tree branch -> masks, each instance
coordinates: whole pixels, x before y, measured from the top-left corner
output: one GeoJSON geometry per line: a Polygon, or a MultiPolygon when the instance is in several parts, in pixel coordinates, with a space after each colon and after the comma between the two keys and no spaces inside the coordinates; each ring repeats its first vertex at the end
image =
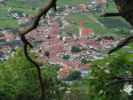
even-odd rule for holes
{"type": "MultiPolygon", "coordinates": [[[[120,6],[119,12],[117,13],[106,13],[101,16],[106,17],[111,17],[120,16],[127,20],[131,25],[133,25],[132,22],[132,21],[131,17],[130,17],[133,11],[133,9],[132,8],[128,9],[123,9],[123,7],[124,3],[121,1],[115,0],[117,6],[120,6]]],[[[133,42],[133,36],[130,36],[121,41],[120,42],[117,46],[109,51],[108,54],[110,54],[118,50],[124,46],[128,45],[129,43],[133,42]]]]}
{"type": "Polygon", "coordinates": [[[123,13],[106,13],[101,16],[102,17],[112,17],[119,16],[123,16],[123,13]]]}
{"type": "Polygon", "coordinates": [[[32,21],[32,24],[28,27],[23,30],[19,30],[19,32],[21,39],[24,44],[24,52],[25,56],[27,59],[29,61],[35,65],[38,73],[38,77],[40,85],[41,91],[41,100],[46,100],[45,97],[46,99],[45,91],[46,93],[46,88],[44,87],[45,83],[43,80],[42,74],[41,71],[39,64],[36,64],[38,63],[34,61],[29,55],[28,51],[28,47],[32,47],[31,48],[33,47],[31,43],[27,41],[29,40],[26,39],[26,34],[27,34],[33,30],[36,29],[39,24],[39,22],[42,16],[46,16],[47,12],[52,8],[54,8],[55,12],[56,10],[56,4],[57,0],[50,0],[47,6],[41,8],[37,14],[35,15],[31,21],[32,21]]]}
{"type": "Polygon", "coordinates": [[[131,10],[125,11],[121,12],[123,11],[119,12],[116,12],[112,13],[114,12],[108,13],[106,13],[101,16],[104,17],[109,17],[122,16],[120,17],[128,16],[126,15],[132,12],[133,12],[133,9],[129,9],[131,10]]]}
{"type": "Polygon", "coordinates": [[[116,77],[112,77],[110,82],[106,84],[106,87],[110,85],[114,84],[114,85],[128,82],[130,83],[133,82],[133,76],[114,76],[116,77]]]}
{"type": "Polygon", "coordinates": [[[130,36],[128,37],[123,40],[119,42],[117,46],[109,51],[108,54],[110,54],[120,49],[124,46],[128,45],[129,43],[133,42],[133,36],[130,36]]]}

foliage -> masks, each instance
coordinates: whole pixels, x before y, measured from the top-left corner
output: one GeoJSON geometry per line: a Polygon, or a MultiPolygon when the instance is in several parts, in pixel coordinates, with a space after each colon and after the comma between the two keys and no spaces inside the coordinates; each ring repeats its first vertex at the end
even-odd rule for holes
{"type": "Polygon", "coordinates": [[[4,95],[10,98],[9,100],[14,100],[18,98],[21,98],[23,100],[31,100],[31,97],[33,98],[32,100],[33,100],[39,96],[37,96],[38,94],[38,88],[39,90],[37,76],[36,71],[34,67],[34,65],[33,65],[29,62],[27,60],[23,54],[21,50],[17,50],[17,52],[11,57],[6,61],[2,62],[0,65],[0,92],[4,94],[6,94],[4,95]]]}
{"type": "Polygon", "coordinates": [[[70,55],[63,55],[63,59],[65,60],[69,60],[70,59],[70,55]]]}
{"type": "Polygon", "coordinates": [[[43,72],[43,74],[45,82],[47,82],[46,86],[47,88],[46,92],[47,94],[47,99],[50,100],[62,100],[64,94],[67,87],[66,84],[61,81],[62,80],[57,79],[57,72],[59,68],[57,65],[51,65],[47,64],[43,66],[45,67],[44,68],[42,72],[43,72]]]}
{"type": "Polygon", "coordinates": [[[133,85],[133,83],[128,83],[122,82],[124,83],[119,82],[117,83],[113,83],[112,77],[119,76],[133,76],[133,66],[132,68],[133,62],[133,44],[131,44],[127,47],[126,47],[119,51],[111,55],[106,57],[103,59],[94,61],[92,65],[93,65],[89,71],[89,74],[83,78],[77,81],[74,81],[71,86],[71,95],[74,95],[75,97],[76,98],[78,95],[78,98],[83,98],[80,100],[132,100],[133,98],[133,90],[131,93],[132,95],[124,91],[124,87],[126,84],[130,84],[133,85]]]}
{"type": "MultiPolygon", "coordinates": [[[[129,51],[133,50],[129,47],[131,49],[125,49],[113,54],[114,55],[109,56],[104,59],[96,61],[92,67],[91,74],[90,72],[88,84],[89,91],[88,93],[90,98],[88,99],[93,100],[131,100],[132,97],[133,99],[133,92],[131,96],[123,90],[124,86],[126,83],[123,82],[113,83],[113,79],[111,78],[118,76],[133,76],[133,66],[132,68],[133,62],[131,59],[132,59],[133,55],[131,52],[129,54],[129,51]]],[[[133,85],[133,83],[128,83],[131,84],[133,85]]]]}
{"type": "Polygon", "coordinates": [[[76,70],[75,70],[70,73],[70,74],[65,80],[69,81],[78,80],[81,78],[81,74],[80,71],[76,70]]]}
{"type": "MultiPolygon", "coordinates": [[[[36,70],[34,65],[29,62],[25,57],[22,51],[23,50],[18,49],[16,53],[6,61],[0,63],[0,100],[39,100],[40,91],[39,84],[39,83],[36,70]]],[[[56,78],[57,74],[58,67],[54,65],[47,64],[43,69],[42,67],[43,76],[45,77],[43,77],[46,83],[46,87],[47,91],[46,92],[49,99],[47,100],[54,100],[52,99],[59,100],[60,100],[61,96],[63,96],[63,94],[65,90],[66,85],[56,78]],[[58,88],[60,87],[65,87],[62,89],[58,88]]]]}
{"type": "Polygon", "coordinates": [[[86,59],[82,59],[81,62],[83,64],[87,64],[89,61],[86,59]]]}
{"type": "Polygon", "coordinates": [[[74,46],[71,48],[71,52],[76,53],[77,53],[81,51],[81,48],[74,46]]]}

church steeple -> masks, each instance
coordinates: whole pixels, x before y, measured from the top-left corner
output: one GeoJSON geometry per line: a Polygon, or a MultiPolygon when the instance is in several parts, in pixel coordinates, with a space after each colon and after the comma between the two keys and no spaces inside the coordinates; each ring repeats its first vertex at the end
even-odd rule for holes
{"type": "Polygon", "coordinates": [[[94,34],[94,32],[91,28],[87,28],[83,25],[85,24],[84,20],[82,20],[80,21],[79,34],[80,38],[85,38],[89,37],[94,34]]]}
{"type": "Polygon", "coordinates": [[[82,37],[82,31],[84,28],[84,22],[85,24],[84,20],[81,20],[80,23],[79,32],[79,36],[82,37]]]}

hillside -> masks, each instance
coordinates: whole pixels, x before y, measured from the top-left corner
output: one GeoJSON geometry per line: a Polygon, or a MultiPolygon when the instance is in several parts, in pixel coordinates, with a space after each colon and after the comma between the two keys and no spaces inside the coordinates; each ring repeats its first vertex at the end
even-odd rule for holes
{"type": "MultiPolygon", "coordinates": [[[[37,0],[39,1],[33,0],[5,0],[5,3],[4,4],[0,4],[0,29],[5,28],[17,28],[19,25],[15,18],[12,17],[9,12],[12,11],[14,11],[20,13],[25,13],[26,15],[30,15],[30,16],[35,14],[37,12],[37,8],[41,6],[43,6],[43,4],[47,4],[47,0],[37,0]]],[[[90,16],[90,13],[85,13],[88,15],[82,15],[79,13],[80,14],[70,15],[69,18],[74,20],[75,21],[77,22],[75,23],[80,23],[76,21],[78,21],[80,19],[90,20],[89,19],[89,17],[94,18],[93,20],[95,20],[99,23],[94,24],[94,22],[92,25],[91,21],[89,24],[89,21],[87,22],[87,26],[92,26],[96,31],[96,32],[98,31],[104,33],[102,32],[107,32],[105,27],[101,26],[101,25],[105,24],[109,29],[112,28],[112,23],[109,22],[113,21],[116,22],[115,25],[115,27],[129,28],[129,25],[123,21],[124,20],[120,18],[116,19],[110,18],[105,19],[105,22],[104,20],[103,22],[104,18],[100,18],[102,17],[92,15],[90,16]],[[116,24],[118,23],[120,22],[120,24],[116,24]],[[100,29],[99,27],[100,24],[100,29]]],[[[88,0],[58,0],[58,5],[59,7],[63,7],[67,5],[75,5],[84,4],[88,3],[89,4],[88,0]]],[[[105,11],[116,11],[116,7],[115,7],[114,3],[111,3],[107,10],[105,11]]]]}
{"type": "Polygon", "coordinates": [[[48,5],[47,4],[49,0],[0,0],[0,100],[133,100],[133,43],[131,43],[133,39],[133,33],[132,24],[131,20],[132,12],[130,14],[130,9],[126,10],[129,7],[128,4],[132,7],[133,3],[131,0],[115,0],[58,0],[57,5],[55,5],[56,0],[51,0],[48,5]],[[121,4],[117,3],[118,2],[122,2],[121,4]],[[55,7],[58,9],[56,11],[55,7]],[[112,15],[116,15],[112,17],[112,15]]]}

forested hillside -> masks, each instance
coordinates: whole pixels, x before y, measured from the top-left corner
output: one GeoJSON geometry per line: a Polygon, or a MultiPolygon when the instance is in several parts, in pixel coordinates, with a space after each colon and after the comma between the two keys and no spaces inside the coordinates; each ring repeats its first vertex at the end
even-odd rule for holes
{"type": "Polygon", "coordinates": [[[132,100],[133,98],[133,31],[132,8],[133,4],[132,0],[63,0],[0,0],[0,100],[132,100]]]}

